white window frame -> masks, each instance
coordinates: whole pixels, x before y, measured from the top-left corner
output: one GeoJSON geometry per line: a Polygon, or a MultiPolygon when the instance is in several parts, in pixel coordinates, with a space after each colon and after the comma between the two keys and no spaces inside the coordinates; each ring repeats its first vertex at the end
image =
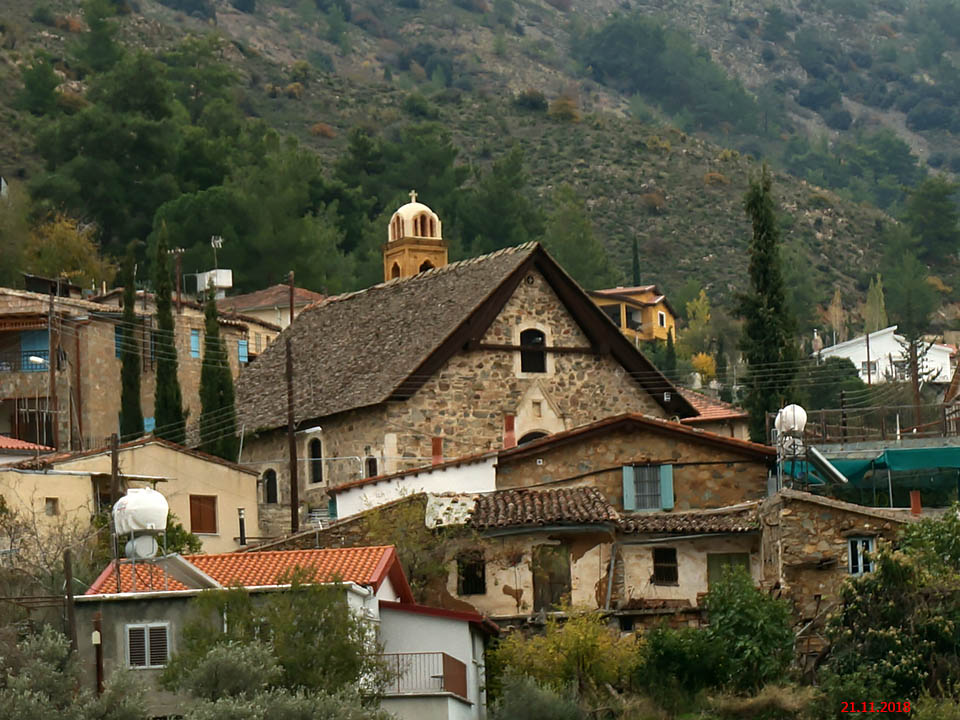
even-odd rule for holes
{"type": "Polygon", "coordinates": [[[522,370],[521,352],[518,350],[514,352],[514,373],[517,378],[546,378],[554,375],[555,369],[553,354],[545,349],[553,346],[553,335],[551,330],[547,325],[537,322],[527,322],[520,326],[515,326],[513,332],[513,340],[518,349],[521,344],[521,333],[528,330],[537,330],[544,334],[544,348],[545,372],[541,373],[535,372],[526,372],[522,370]]]}
{"type": "Polygon", "coordinates": [[[847,537],[848,561],[848,570],[850,575],[859,576],[873,571],[874,567],[874,562],[872,558],[865,561],[864,553],[874,553],[876,544],[874,537],[857,536],[857,537],[847,537]],[[853,561],[856,556],[856,569],[853,561]]]}
{"type": "Polygon", "coordinates": [[[169,662],[171,655],[171,642],[170,623],[166,621],[160,622],[130,623],[124,625],[124,638],[126,654],[126,665],[128,669],[135,670],[148,670],[166,667],[169,662]],[[151,664],[150,641],[150,629],[160,627],[165,628],[166,636],[167,655],[166,660],[163,664],[151,664]],[[134,665],[131,660],[130,653],[130,630],[139,628],[144,630],[145,661],[145,665],[134,665]]]}
{"type": "Polygon", "coordinates": [[[666,328],[666,313],[663,311],[658,311],[658,325],[662,328],[666,328]]]}

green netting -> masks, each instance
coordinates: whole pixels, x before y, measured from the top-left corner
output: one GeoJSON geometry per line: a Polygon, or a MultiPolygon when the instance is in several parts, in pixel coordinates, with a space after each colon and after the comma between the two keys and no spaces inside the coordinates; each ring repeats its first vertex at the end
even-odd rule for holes
{"type": "MultiPolygon", "coordinates": [[[[851,485],[857,488],[871,488],[890,484],[903,489],[946,489],[956,487],[960,476],[960,447],[937,447],[932,448],[887,449],[871,459],[831,458],[830,463],[847,478],[851,485]]],[[[784,462],[784,474],[812,485],[828,484],[829,480],[806,460],[784,462]]]]}

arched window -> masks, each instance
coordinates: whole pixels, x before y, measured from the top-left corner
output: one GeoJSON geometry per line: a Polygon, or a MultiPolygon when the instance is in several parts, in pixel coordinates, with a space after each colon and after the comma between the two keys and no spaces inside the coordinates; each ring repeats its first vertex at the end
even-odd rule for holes
{"type": "Polygon", "coordinates": [[[428,259],[421,264],[419,268],[419,272],[424,272],[435,267],[428,259]]]}
{"type": "Polygon", "coordinates": [[[429,233],[430,237],[437,237],[436,228],[436,221],[432,216],[429,220],[429,229],[430,229],[429,233]]]}
{"type": "Polygon", "coordinates": [[[365,460],[365,465],[366,475],[368,478],[372,477],[376,477],[378,474],[378,463],[376,457],[368,456],[365,460]]]}
{"type": "Polygon", "coordinates": [[[400,278],[400,274],[401,272],[400,267],[398,263],[394,263],[394,264],[391,270],[391,279],[396,279],[400,278]]]}
{"type": "Polygon", "coordinates": [[[520,438],[517,445],[523,445],[534,441],[547,436],[547,433],[539,431],[534,431],[527,433],[520,438]]]}
{"type": "Polygon", "coordinates": [[[314,438],[309,442],[309,455],[310,469],[309,467],[310,482],[315,484],[323,482],[323,463],[322,444],[320,439],[314,438]]]}
{"type": "Polygon", "coordinates": [[[546,373],[546,367],[545,336],[543,332],[537,329],[527,329],[520,332],[521,358],[521,372],[530,373],[546,373]]]}
{"type": "Polygon", "coordinates": [[[276,471],[272,469],[269,469],[264,472],[262,477],[264,486],[265,503],[269,504],[275,504],[279,502],[278,483],[276,471]]]}

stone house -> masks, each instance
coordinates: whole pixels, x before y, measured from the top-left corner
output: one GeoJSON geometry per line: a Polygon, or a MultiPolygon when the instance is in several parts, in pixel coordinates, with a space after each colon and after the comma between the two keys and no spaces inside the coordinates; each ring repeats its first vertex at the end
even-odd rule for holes
{"type": "Polygon", "coordinates": [[[291,572],[310,573],[312,582],[338,585],[349,607],[373,626],[384,662],[397,672],[381,705],[401,720],[482,720],[486,714],[485,673],[486,638],[499,632],[495,625],[476,613],[458,612],[416,604],[393,546],[161,557],[151,562],[114,561],[105,569],[84,596],[75,599],[78,651],[85,686],[96,689],[99,658],[101,675],[107,679],[115,672],[134,670],[146,681],[148,711],[155,716],[181,714],[185,699],[158,687],[157,678],[179,647],[184,626],[191,618],[191,600],[201,593],[239,586],[253,594],[255,602],[267,594],[287,589],[291,572]],[[99,649],[92,642],[95,628],[99,633],[99,649]]]}
{"type": "MultiPolygon", "coordinates": [[[[103,447],[118,430],[121,394],[120,355],[125,343],[119,291],[100,297],[99,302],[0,288],[0,434],[64,450],[103,447]]],[[[199,418],[199,385],[202,363],[203,309],[184,303],[177,317],[176,342],[179,365],[179,377],[185,408],[199,418]]],[[[136,313],[140,324],[135,330],[141,358],[141,398],[146,432],[152,431],[155,381],[155,335],[153,309],[141,292],[136,313]]],[[[249,360],[249,340],[252,328],[261,328],[263,333],[277,334],[279,328],[246,318],[222,314],[220,320],[221,333],[227,347],[231,369],[235,377],[249,360]]]]}
{"type": "MultiPolygon", "coordinates": [[[[257,473],[234,463],[157,438],[148,437],[119,445],[117,457],[122,491],[135,487],[152,487],[165,496],[171,512],[185,528],[198,536],[205,552],[229,552],[240,548],[239,512],[243,509],[247,526],[255,536],[259,520],[257,473]]],[[[50,528],[75,530],[78,534],[89,531],[94,514],[109,507],[112,459],[110,449],[103,448],[87,451],[43,455],[12,466],[0,466],[0,492],[8,507],[50,528]]],[[[10,537],[10,545],[15,546],[17,541],[10,537]]]]}
{"type": "Polygon", "coordinates": [[[540,245],[534,243],[443,266],[446,250],[419,242],[427,239],[441,244],[439,219],[420,202],[397,210],[384,251],[386,257],[404,251],[404,267],[385,264],[388,281],[365,290],[329,298],[307,308],[238,380],[237,393],[241,424],[246,428],[243,458],[263,474],[265,535],[282,529],[289,514],[289,467],[287,447],[286,339],[292,350],[294,415],[301,499],[308,508],[323,510],[328,507],[328,487],[423,465],[435,456],[454,457],[501,448],[622,413],[641,413],[661,417],[692,417],[698,413],[614,325],[540,245]],[[406,266],[419,272],[406,277],[406,266]]]}

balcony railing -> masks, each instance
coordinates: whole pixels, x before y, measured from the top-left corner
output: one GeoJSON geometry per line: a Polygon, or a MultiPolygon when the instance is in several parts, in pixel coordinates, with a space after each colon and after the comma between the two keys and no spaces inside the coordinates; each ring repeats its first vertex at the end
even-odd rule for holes
{"type": "Polygon", "coordinates": [[[34,350],[32,351],[8,351],[0,352],[0,372],[45,372],[48,368],[49,350],[34,350]]]}
{"type": "Polygon", "coordinates": [[[442,652],[425,652],[423,653],[390,653],[382,656],[395,678],[386,691],[386,695],[451,693],[467,701],[466,664],[442,652]]]}
{"type": "MultiPolygon", "coordinates": [[[[909,438],[935,438],[960,436],[960,404],[927,404],[916,406],[885,406],[807,411],[807,420],[803,438],[809,443],[843,443],[893,441],[909,438]]],[[[771,412],[767,417],[768,437],[772,439],[771,431],[776,414],[771,412]]]]}

